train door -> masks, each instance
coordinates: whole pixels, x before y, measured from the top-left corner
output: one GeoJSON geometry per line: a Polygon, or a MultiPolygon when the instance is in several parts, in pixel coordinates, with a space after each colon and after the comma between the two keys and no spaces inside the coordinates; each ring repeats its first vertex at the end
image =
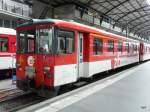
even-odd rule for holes
{"type": "Polygon", "coordinates": [[[140,43],[139,54],[139,61],[143,61],[144,49],[144,44],[142,43],[140,43]]]}
{"type": "Polygon", "coordinates": [[[77,52],[78,58],[78,70],[77,68],[78,72],[78,77],[84,76],[83,75],[83,71],[84,73],[83,68],[83,33],[80,33],[79,31],[78,36],[78,54],[77,52]]]}

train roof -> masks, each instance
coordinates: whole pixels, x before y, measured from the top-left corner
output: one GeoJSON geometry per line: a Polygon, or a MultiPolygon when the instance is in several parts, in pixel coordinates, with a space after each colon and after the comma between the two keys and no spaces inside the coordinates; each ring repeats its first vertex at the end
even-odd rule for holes
{"type": "Polygon", "coordinates": [[[62,24],[60,25],[64,24],[64,26],[66,26],[70,28],[71,27],[75,29],[81,29],[85,31],[90,31],[92,33],[100,33],[104,35],[110,36],[111,37],[115,37],[125,40],[131,40],[136,42],[140,42],[137,40],[131,39],[123,36],[108,32],[104,30],[90,26],[75,22],[76,21],[71,20],[69,21],[56,19],[52,19],[48,18],[50,19],[32,19],[25,23],[19,26],[19,27],[26,26],[34,24],[44,24],[49,23],[58,24],[56,25],[62,24]]]}
{"type": "Polygon", "coordinates": [[[10,28],[6,28],[0,27],[0,34],[12,35],[16,35],[16,30],[10,28]]]}

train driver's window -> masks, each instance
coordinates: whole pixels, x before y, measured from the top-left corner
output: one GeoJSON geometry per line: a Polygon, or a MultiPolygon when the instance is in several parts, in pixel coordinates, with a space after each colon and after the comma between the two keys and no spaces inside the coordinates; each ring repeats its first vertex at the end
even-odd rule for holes
{"type": "Polygon", "coordinates": [[[8,39],[6,38],[1,38],[0,36],[0,52],[7,52],[8,50],[8,39]]]}
{"type": "Polygon", "coordinates": [[[108,40],[108,52],[114,52],[114,41],[112,40],[108,40]]]}
{"type": "Polygon", "coordinates": [[[74,32],[70,31],[63,30],[59,30],[58,33],[58,53],[61,54],[70,54],[74,52],[74,32]]]}
{"type": "Polygon", "coordinates": [[[103,53],[103,43],[102,39],[96,38],[95,38],[93,42],[93,54],[95,55],[99,55],[103,53]]]}

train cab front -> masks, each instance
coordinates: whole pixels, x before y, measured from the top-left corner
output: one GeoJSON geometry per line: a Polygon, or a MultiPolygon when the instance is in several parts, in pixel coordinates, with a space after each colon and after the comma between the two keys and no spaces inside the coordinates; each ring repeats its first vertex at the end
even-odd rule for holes
{"type": "Polygon", "coordinates": [[[54,46],[53,41],[53,34],[54,30],[53,27],[38,27],[36,26],[31,28],[32,27],[21,28],[17,30],[17,61],[16,65],[17,71],[16,69],[17,77],[17,87],[20,89],[25,90],[23,91],[44,89],[46,88],[51,89],[53,88],[53,83],[54,59],[53,50],[54,46]]]}

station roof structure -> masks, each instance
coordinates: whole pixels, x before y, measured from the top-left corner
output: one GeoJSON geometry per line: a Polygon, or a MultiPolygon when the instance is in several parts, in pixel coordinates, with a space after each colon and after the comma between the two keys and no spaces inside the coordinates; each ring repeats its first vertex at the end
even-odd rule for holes
{"type": "Polygon", "coordinates": [[[37,0],[39,1],[48,4],[50,3],[53,7],[56,7],[67,4],[76,4],[85,8],[93,10],[93,12],[96,12],[96,16],[99,16],[101,19],[101,21],[108,19],[114,22],[112,22],[114,27],[119,24],[123,27],[127,27],[128,25],[129,31],[129,32],[133,32],[133,33],[141,36],[148,39],[150,38],[150,4],[148,4],[148,0],[37,0]]]}

